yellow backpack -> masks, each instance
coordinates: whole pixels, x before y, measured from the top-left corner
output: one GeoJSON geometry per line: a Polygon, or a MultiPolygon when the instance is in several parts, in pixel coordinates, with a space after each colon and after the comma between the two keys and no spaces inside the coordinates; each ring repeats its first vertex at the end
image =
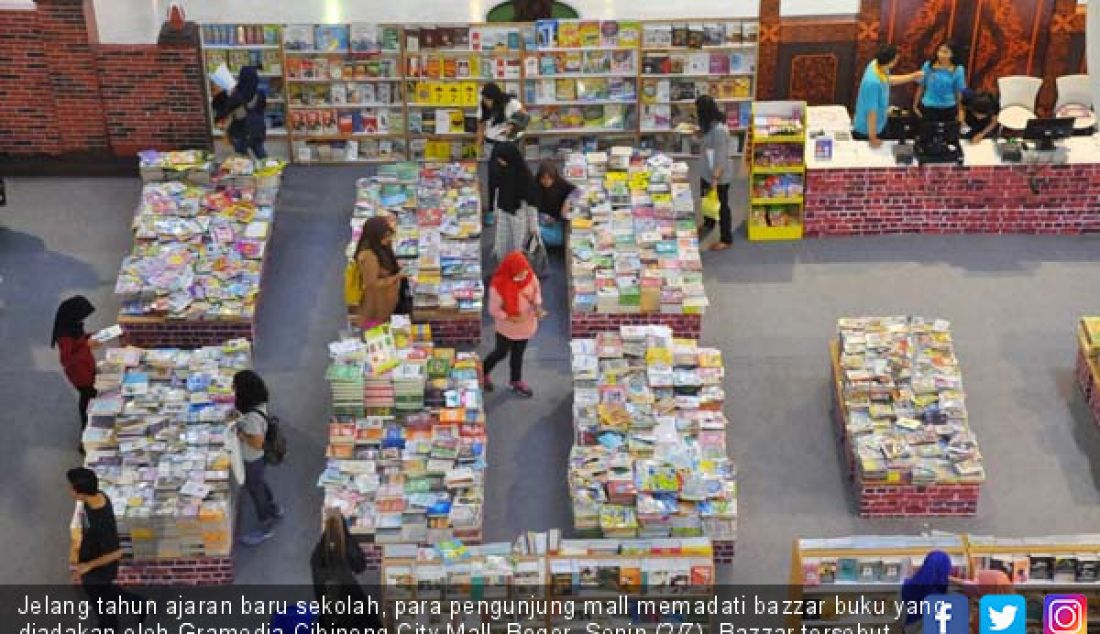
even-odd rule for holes
{"type": "Polygon", "coordinates": [[[362,299],[362,292],[359,267],[356,259],[352,258],[348,262],[345,268],[344,291],[345,301],[348,307],[358,306],[362,299]]]}

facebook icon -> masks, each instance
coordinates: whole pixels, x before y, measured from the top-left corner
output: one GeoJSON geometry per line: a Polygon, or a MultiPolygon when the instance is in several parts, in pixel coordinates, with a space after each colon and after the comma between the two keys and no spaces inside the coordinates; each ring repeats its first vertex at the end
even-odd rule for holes
{"type": "Polygon", "coordinates": [[[923,619],[923,634],[969,634],[969,604],[967,598],[960,594],[928,595],[920,607],[923,619]]]}

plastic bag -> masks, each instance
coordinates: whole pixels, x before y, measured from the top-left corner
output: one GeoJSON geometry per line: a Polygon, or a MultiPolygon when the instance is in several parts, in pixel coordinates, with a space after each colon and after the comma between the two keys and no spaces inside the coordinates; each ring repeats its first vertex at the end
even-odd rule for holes
{"type": "Polygon", "coordinates": [[[704,218],[718,221],[720,214],[720,203],[718,197],[717,188],[711,188],[709,192],[701,198],[701,211],[704,218]]]}

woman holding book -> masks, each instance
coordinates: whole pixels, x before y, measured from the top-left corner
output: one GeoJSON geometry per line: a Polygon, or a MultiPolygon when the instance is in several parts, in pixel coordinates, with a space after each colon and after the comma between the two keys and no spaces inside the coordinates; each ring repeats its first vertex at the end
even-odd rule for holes
{"type": "Polygon", "coordinates": [[[509,253],[523,249],[526,239],[539,231],[537,214],[528,203],[533,197],[533,179],[526,161],[515,143],[507,142],[494,144],[489,166],[491,180],[495,180],[498,189],[495,204],[496,215],[498,219],[495,233],[494,254],[499,263],[509,253]]]}
{"type": "MultiPolygon", "coordinates": [[[[477,133],[477,148],[483,148],[483,155],[491,156],[496,144],[513,141],[517,130],[515,118],[522,115],[524,109],[520,101],[515,96],[505,93],[496,82],[487,82],[481,90],[481,113],[477,133]]],[[[491,168],[488,175],[488,190],[484,208],[486,215],[487,224],[492,224],[493,218],[491,213],[494,208],[498,184],[491,168]]]]}
{"type": "MultiPolygon", "coordinates": [[[[50,346],[58,348],[60,361],[66,377],[79,394],[78,408],[82,433],[87,424],[88,418],[87,410],[90,402],[97,394],[95,387],[96,371],[96,361],[92,351],[100,345],[84,330],[84,321],[96,310],[88,299],[81,294],[64,300],[56,311],[50,346]]],[[[83,453],[82,441],[78,440],[78,448],[83,453]]]]}
{"type": "MultiPolygon", "coordinates": [[[[717,194],[720,205],[719,222],[720,236],[718,241],[711,246],[710,250],[718,251],[727,249],[733,244],[732,215],[728,199],[733,170],[729,155],[730,136],[725,116],[712,96],[704,95],[697,98],[695,102],[702,141],[701,171],[704,176],[701,179],[701,192],[704,197],[710,192],[712,186],[717,188],[717,194]]],[[[704,238],[713,230],[716,223],[712,218],[706,218],[700,230],[700,239],[704,238]]]]}
{"type": "Polygon", "coordinates": [[[485,391],[491,391],[493,386],[490,376],[493,369],[506,356],[510,356],[510,389],[518,395],[530,398],[534,393],[522,379],[523,356],[528,342],[536,333],[539,321],[544,315],[540,285],[525,255],[520,251],[513,251],[503,258],[492,279],[489,292],[489,313],[493,317],[496,333],[494,350],[485,358],[484,367],[485,391]]]}
{"type": "Polygon", "coordinates": [[[264,159],[267,155],[264,145],[266,134],[266,125],[264,113],[266,106],[266,94],[259,86],[258,72],[256,66],[245,66],[240,71],[236,85],[228,92],[220,89],[211,100],[216,121],[228,120],[225,128],[227,137],[238,154],[246,154],[251,150],[256,159],[264,159]]]}
{"type": "Polygon", "coordinates": [[[362,329],[367,329],[388,321],[397,308],[400,298],[402,281],[406,277],[399,265],[392,246],[395,231],[391,220],[384,216],[377,216],[367,220],[364,226],[356,250],[355,258],[358,270],[361,289],[361,299],[357,311],[362,329]]]}

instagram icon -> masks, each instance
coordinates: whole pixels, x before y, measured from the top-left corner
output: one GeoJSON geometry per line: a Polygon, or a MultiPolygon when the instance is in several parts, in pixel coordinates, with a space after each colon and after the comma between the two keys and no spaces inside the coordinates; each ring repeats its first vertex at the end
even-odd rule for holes
{"type": "Polygon", "coordinates": [[[1044,599],[1044,610],[1043,614],[1044,634],[1086,634],[1087,604],[1085,596],[1081,595],[1060,595],[1046,595],[1044,599]]]}

